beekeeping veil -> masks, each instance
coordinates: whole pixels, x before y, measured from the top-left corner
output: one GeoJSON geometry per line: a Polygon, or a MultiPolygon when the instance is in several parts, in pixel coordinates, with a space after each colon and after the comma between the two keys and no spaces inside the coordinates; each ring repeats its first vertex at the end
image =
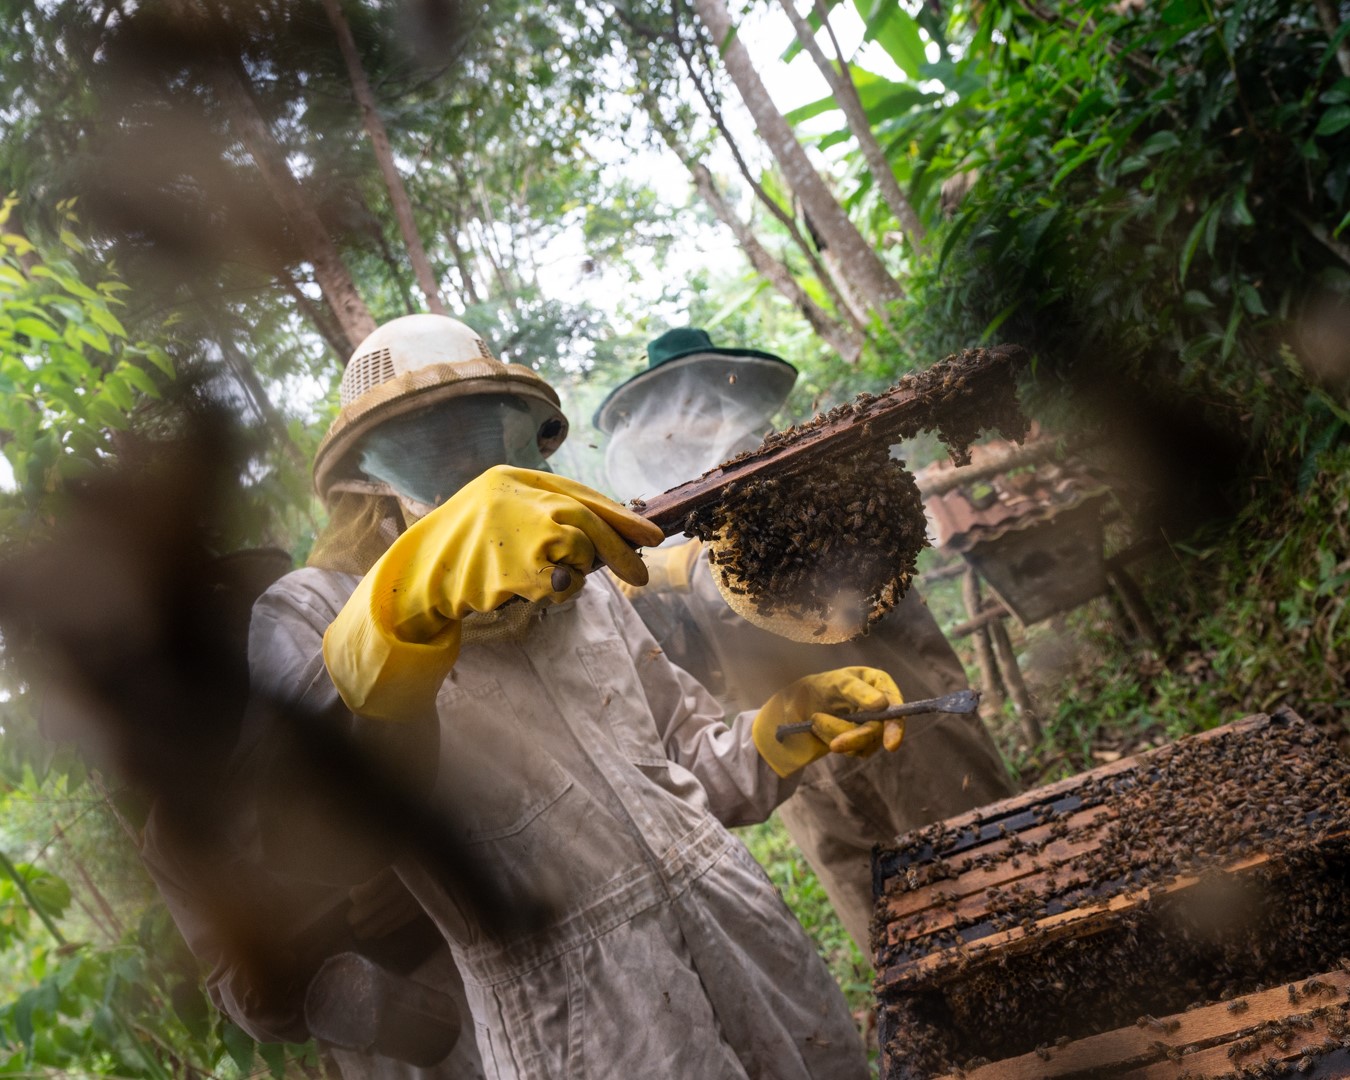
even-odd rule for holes
{"type": "Polygon", "coordinates": [[[715,347],[705,330],[690,328],[671,330],[647,344],[648,367],[612,390],[593,417],[596,427],[611,436],[605,454],[607,479],[616,498],[627,499],[654,495],[693,478],[739,452],[757,446],[768,429],[770,417],[782,406],[797,376],[796,368],[772,354],[752,349],[715,347]]]}
{"type": "Polygon", "coordinates": [[[330,522],[317,540],[308,564],[363,575],[405,527],[493,464],[511,464],[538,469],[565,438],[569,428],[553,389],[529,368],[497,361],[477,332],[449,316],[410,315],[385,324],[364,340],[345,369],[340,388],[340,411],[321,442],[314,464],[314,484],[329,508],[330,522]]]}

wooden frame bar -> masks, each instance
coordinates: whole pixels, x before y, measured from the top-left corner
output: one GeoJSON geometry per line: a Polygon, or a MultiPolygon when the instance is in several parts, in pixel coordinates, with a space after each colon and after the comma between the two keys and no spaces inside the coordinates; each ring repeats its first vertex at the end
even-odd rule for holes
{"type": "Polygon", "coordinates": [[[935,409],[949,404],[947,398],[975,401],[1009,382],[1027,354],[1019,345],[1004,345],[960,354],[967,365],[961,369],[961,386],[948,388],[936,379],[924,380],[924,372],[870,400],[847,407],[845,413],[832,420],[822,417],[791,431],[789,437],[774,447],[754,451],[739,460],[723,464],[700,477],[645,500],[634,502],[636,510],[670,536],[683,532],[690,512],[718,503],[730,484],[778,474],[787,469],[807,467],[823,459],[848,453],[861,447],[897,441],[904,432],[929,428],[935,409]]]}

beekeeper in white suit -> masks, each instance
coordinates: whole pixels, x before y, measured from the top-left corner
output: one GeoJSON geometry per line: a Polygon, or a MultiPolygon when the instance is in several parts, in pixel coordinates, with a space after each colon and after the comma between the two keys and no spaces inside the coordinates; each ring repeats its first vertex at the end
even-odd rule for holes
{"type": "MultiPolygon", "coordinates": [[[[887,671],[908,701],[939,696],[967,687],[963,667],[915,589],[865,637],[837,644],[801,643],[756,626],[731,610],[717,587],[706,547],[697,540],[674,540],[646,556],[651,582],[645,587],[621,586],[667,655],[701,681],[728,710],[754,708],[787,682],[816,670],[863,665],[887,671]]],[[[864,758],[833,755],[808,766],[795,793],[779,809],[780,818],[818,875],[845,927],[866,956],[872,910],[871,847],[905,831],[1009,795],[1011,790],[1002,760],[977,715],[924,716],[911,722],[901,751],[864,758]]],[[[621,498],[648,497],[697,476],[739,452],[757,447],[795,382],[797,370],[775,355],[752,348],[718,348],[703,329],[681,328],[664,333],[648,344],[648,367],[612,390],[595,415],[596,426],[610,435],[604,457],[611,490],[621,498]]]]}
{"type": "Polygon", "coordinates": [[[608,576],[589,572],[602,564],[634,586],[648,576],[635,547],[660,544],[661,531],[608,498],[546,470],[545,459],[567,434],[554,391],[528,368],[499,363],[474,331],[450,318],[420,314],[386,323],[358,348],[343,378],[342,409],[319,447],[315,483],[332,508],[333,522],[307,566],[276,583],[255,606],[249,655],[259,689],[316,710],[332,709],[339,698],[367,724],[395,731],[432,715],[438,732],[434,797],[449,807],[449,826],[492,877],[507,909],[548,911],[542,926],[494,937],[454,887],[411,858],[397,862],[399,876],[445,935],[463,978],[477,1046],[490,1077],[863,1078],[867,1073],[863,1050],[842,996],[808,939],[756,863],[724,826],[761,821],[796,787],[795,764],[839,750],[868,753],[880,739],[837,717],[899,700],[891,678],[864,666],[812,675],[781,689],[762,708],[727,717],[698,683],[668,660],[608,576]],[[778,724],[813,720],[814,730],[777,743],[778,724]]]}

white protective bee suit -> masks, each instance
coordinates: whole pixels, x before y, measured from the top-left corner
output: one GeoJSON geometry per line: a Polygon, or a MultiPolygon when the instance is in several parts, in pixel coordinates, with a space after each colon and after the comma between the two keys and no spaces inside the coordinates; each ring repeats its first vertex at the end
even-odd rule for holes
{"type": "MultiPolygon", "coordinates": [[[[522,940],[493,942],[454,897],[411,864],[399,867],[405,882],[446,935],[466,988],[478,1048],[488,1078],[644,1076],[800,1080],[867,1075],[861,1044],[840,992],[805,934],[759,866],[724,826],[762,821],[796,784],[768,769],[749,740],[749,712],[724,723],[721,710],[701,686],[669,662],[624,598],[604,575],[594,575],[575,600],[546,610],[525,641],[466,647],[437,698],[442,764],[438,780],[462,814],[462,839],[500,871],[500,885],[523,909],[545,898],[558,912],[551,925],[522,940]]],[[[357,576],[310,568],[295,572],[273,586],[254,609],[254,675],[272,692],[317,709],[332,708],[337,695],[323,668],[322,636],[357,584],[357,576]]]]}
{"type": "MultiPolygon", "coordinates": [[[[434,696],[433,800],[459,845],[490,873],[503,910],[544,914],[532,929],[494,937],[461,889],[411,855],[390,852],[399,876],[440,930],[463,982],[470,1029],[489,1078],[613,1078],[635,1076],[780,1080],[859,1080],[867,1074],[864,1052],[844,999],[802,929],[755,861],[725,827],[762,820],[794,789],[795,778],[781,778],[755,751],[749,713],[728,718],[695,679],[671,664],[607,575],[593,574],[565,602],[538,607],[525,627],[464,637],[452,668],[434,696]]],[[[316,483],[326,496],[376,480],[394,487],[404,511],[427,516],[409,531],[446,519],[440,501],[485,464],[465,437],[464,416],[483,416],[484,388],[522,404],[538,433],[536,459],[516,462],[535,470],[567,432],[554,394],[532,371],[497,362],[467,326],[441,316],[412,316],[384,326],[357,351],[343,378],[344,404],[316,459],[316,483]],[[387,431],[459,438],[410,460],[393,440],[369,437],[387,431]],[[427,409],[457,404],[469,409],[448,425],[422,425],[427,409]]],[[[346,715],[325,659],[324,635],[342,612],[349,628],[368,616],[348,599],[375,577],[369,545],[347,573],[336,548],[321,537],[322,557],[275,583],[255,605],[250,636],[251,675],[260,696],[334,719],[346,715]]],[[[508,408],[481,429],[499,431],[496,461],[513,461],[518,418],[508,408]]],[[[376,549],[400,535],[380,525],[376,549]]],[[[359,525],[366,510],[335,511],[359,525]]]]}

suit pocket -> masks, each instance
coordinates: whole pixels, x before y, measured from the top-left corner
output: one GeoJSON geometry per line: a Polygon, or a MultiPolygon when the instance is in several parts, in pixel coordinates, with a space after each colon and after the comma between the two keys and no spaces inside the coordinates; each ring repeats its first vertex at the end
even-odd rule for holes
{"type": "Polygon", "coordinates": [[[647,700],[626,645],[618,640],[607,640],[583,646],[576,650],[596,694],[596,717],[611,733],[621,752],[632,763],[643,766],[667,766],[669,761],[647,704],[647,700]]]}
{"type": "Polygon", "coordinates": [[[500,839],[521,832],[571,787],[573,781],[540,743],[539,733],[525,729],[496,682],[490,680],[468,689],[447,684],[438,695],[437,706],[442,725],[441,765],[436,786],[453,809],[455,830],[466,843],[500,839]]]}

